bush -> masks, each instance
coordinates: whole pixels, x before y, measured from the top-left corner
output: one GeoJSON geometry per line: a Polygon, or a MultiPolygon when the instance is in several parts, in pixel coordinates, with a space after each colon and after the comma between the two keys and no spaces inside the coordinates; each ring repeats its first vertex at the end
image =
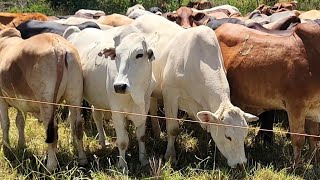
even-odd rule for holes
{"type": "Polygon", "coordinates": [[[39,0],[37,1],[13,1],[12,6],[7,9],[8,12],[17,12],[21,13],[24,12],[39,12],[48,15],[54,15],[55,13],[55,12],[51,7],[49,2],[46,1],[48,0],[39,0]]]}

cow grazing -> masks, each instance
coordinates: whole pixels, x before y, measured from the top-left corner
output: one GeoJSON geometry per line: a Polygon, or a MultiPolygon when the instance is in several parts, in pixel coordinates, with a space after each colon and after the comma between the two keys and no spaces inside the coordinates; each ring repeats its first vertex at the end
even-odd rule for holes
{"type": "MultiPolygon", "coordinates": [[[[58,103],[64,100],[71,105],[80,106],[82,101],[83,81],[79,55],[75,48],[63,38],[54,34],[44,34],[38,35],[26,40],[22,39],[18,30],[11,28],[0,31],[1,60],[0,63],[0,80],[1,96],[10,97],[15,97],[23,99],[47,102],[50,103],[58,103]]],[[[9,144],[9,127],[8,106],[14,107],[20,111],[17,118],[17,123],[19,134],[19,145],[23,147],[25,143],[24,134],[25,123],[21,112],[25,113],[30,112],[43,123],[46,131],[46,143],[48,143],[47,153],[48,153],[47,168],[50,172],[57,168],[56,151],[57,151],[58,129],[57,120],[55,116],[55,106],[50,104],[43,104],[0,98],[1,124],[4,144],[9,144]]],[[[69,108],[70,112],[68,119],[70,123],[73,137],[76,142],[79,155],[79,163],[82,165],[88,163],[85,155],[82,142],[82,136],[83,132],[82,128],[83,122],[80,115],[80,110],[77,108],[69,108]]]]}
{"type": "MultiPolygon", "coordinates": [[[[153,93],[153,97],[163,101],[167,118],[177,118],[178,109],[185,110],[194,120],[197,116],[203,122],[212,122],[224,125],[235,125],[245,127],[243,128],[235,128],[212,125],[203,125],[210,133],[220,151],[227,159],[230,166],[234,166],[246,162],[244,150],[244,140],[247,134],[247,124],[246,120],[252,121],[257,120],[257,117],[246,113],[231,104],[229,96],[229,88],[224,69],[222,57],[218,43],[213,30],[205,26],[200,26],[186,30],[163,18],[155,15],[145,15],[133,21],[132,25],[140,29],[146,38],[152,38],[154,43],[155,60],[153,66],[153,72],[156,82],[156,87],[153,93]],[[153,26],[148,25],[152,22],[158,22],[153,26]]],[[[175,120],[167,119],[168,146],[166,151],[165,158],[175,162],[176,158],[174,143],[179,130],[179,123],[175,120]]]]}
{"type": "MultiPolygon", "coordinates": [[[[34,20],[30,20],[30,21],[25,22],[16,27],[20,32],[23,39],[26,39],[38,34],[45,33],[54,33],[59,35],[62,36],[64,32],[69,26],[70,25],[65,25],[53,22],[47,22],[34,20]]],[[[81,30],[87,28],[95,28],[100,29],[100,28],[96,23],[88,21],[78,25],[76,26],[81,30]]]]}
{"type": "MultiPolygon", "coordinates": [[[[125,27],[118,27],[105,31],[94,29],[86,29],[80,32],[79,29],[71,27],[67,29],[64,36],[77,48],[80,53],[84,76],[84,98],[91,104],[98,108],[109,109],[113,111],[131,112],[146,115],[148,112],[150,104],[150,97],[153,90],[154,81],[152,77],[152,64],[151,62],[154,58],[153,52],[151,48],[144,37],[140,34],[136,28],[124,26],[125,27]]],[[[144,165],[148,163],[145,145],[145,129],[146,117],[114,112],[110,114],[94,110],[93,115],[99,134],[99,142],[103,147],[105,143],[104,129],[102,123],[102,117],[108,118],[112,115],[113,124],[115,128],[117,136],[117,143],[120,155],[119,162],[120,167],[126,167],[125,152],[128,146],[129,140],[126,128],[126,119],[131,120],[137,128],[136,133],[139,146],[139,160],[144,165]]]]}
{"type": "MultiPolygon", "coordinates": [[[[305,118],[319,123],[320,81],[320,63],[318,60],[319,54],[319,50],[317,45],[320,41],[319,37],[320,27],[314,24],[303,23],[297,25],[290,35],[282,36],[267,34],[238,25],[232,24],[224,24],[216,30],[223,56],[228,80],[230,85],[232,102],[244,109],[247,109],[256,114],[271,109],[287,110],[289,121],[290,131],[294,133],[305,133],[305,118]]],[[[299,162],[301,155],[301,151],[305,140],[305,136],[291,135],[292,144],[294,152],[294,162],[299,162]]],[[[316,145],[315,139],[311,139],[310,147],[311,151],[315,149],[316,145]]]]}

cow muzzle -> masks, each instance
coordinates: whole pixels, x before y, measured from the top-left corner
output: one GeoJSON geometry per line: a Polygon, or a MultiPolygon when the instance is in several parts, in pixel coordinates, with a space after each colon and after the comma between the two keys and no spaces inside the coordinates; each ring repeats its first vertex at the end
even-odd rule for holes
{"type": "Polygon", "coordinates": [[[114,84],[114,88],[115,92],[121,94],[125,94],[127,90],[127,86],[128,88],[127,84],[114,84]]]}

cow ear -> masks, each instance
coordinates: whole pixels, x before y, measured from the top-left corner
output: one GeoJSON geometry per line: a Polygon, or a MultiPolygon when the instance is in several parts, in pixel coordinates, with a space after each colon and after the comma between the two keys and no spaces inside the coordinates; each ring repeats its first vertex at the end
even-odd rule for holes
{"type": "Polygon", "coordinates": [[[198,12],[199,13],[194,13],[192,16],[192,17],[195,21],[199,21],[203,19],[205,16],[205,14],[204,13],[198,12]]]}
{"type": "Polygon", "coordinates": [[[247,122],[253,122],[258,120],[259,118],[258,117],[248,113],[244,113],[244,117],[247,122]]]}
{"type": "Polygon", "coordinates": [[[211,112],[209,111],[201,111],[197,113],[197,118],[202,122],[209,123],[213,123],[218,121],[218,117],[211,112]]]}
{"type": "Polygon", "coordinates": [[[103,49],[100,53],[99,51],[98,56],[100,56],[100,57],[104,55],[105,55],[105,59],[106,58],[110,57],[112,61],[113,60],[114,60],[116,56],[116,53],[115,48],[113,48],[105,49],[107,48],[103,49]]]}
{"type": "Polygon", "coordinates": [[[149,61],[151,61],[155,60],[155,58],[152,48],[149,48],[147,52],[149,61]]]}
{"type": "Polygon", "coordinates": [[[176,20],[178,16],[176,13],[170,13],[167,15],[167,19],[171,21],[176,21],[176,20]]]}

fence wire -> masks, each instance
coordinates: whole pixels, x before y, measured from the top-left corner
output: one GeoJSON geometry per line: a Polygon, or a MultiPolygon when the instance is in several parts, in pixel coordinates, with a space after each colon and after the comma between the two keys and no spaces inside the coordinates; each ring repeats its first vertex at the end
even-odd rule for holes
{"type": "Polygon", "coordinates": [[[309,137],[320,138],[320,136],[318,135],[314,135],[302,133],[297,133],[285,131],[277,130],[262,129],[257,127],[253,127],[247,126],[248,127],[233,125],[225,124],[221,123],[207,122],[197,121],[189,119],[174,118],[159,116],[144,114],[130,112],[120,111],[111,110],[107,109],[95,108],[94,106],[90,107],[88,107],[73,105],[68,104],[56,103],[41,101],[28,99],[24,99],[15,97],[0,96],[0,98],[5,99],[21,101],[36,103],[42,104],[46,104],[58,106],[69,107],[83,109],[94,111],[98,111],[116,113],[124,114],[129,115],[142,116],[146,117],[162,119],[173,120],[181,122],[187,122],[203,124],[208,125],[213,125],[226,127],[239,128],[251,130],[258,130],[267,132],[271,132],[281,134],[285,134],[302,136],[309,137]]]}

